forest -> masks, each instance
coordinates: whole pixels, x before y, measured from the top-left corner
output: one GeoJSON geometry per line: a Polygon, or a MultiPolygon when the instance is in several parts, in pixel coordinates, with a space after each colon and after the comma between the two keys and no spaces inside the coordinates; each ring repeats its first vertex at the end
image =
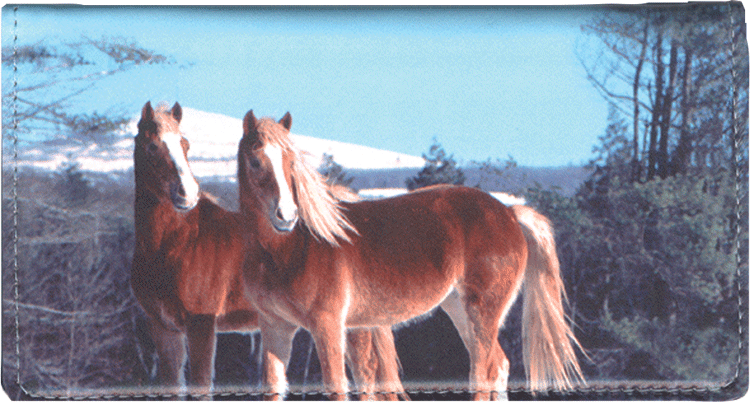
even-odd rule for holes
{"type": "MultiPolygon", "coordinates": [[[[566,282],[573,322],[578,326],[581,343],[587,346],[593,362],[608,361],[620,366],[616,377],[634,379],[695,380],[697,376],[711,385],[706,388],[727,395],[747,389],[747,350],[737,345],[746,344],[746,317],[742,314],[747,298],[748,215],[747,94],[748,60],[744,26],[735,12],[725,13],[727,5],[691,4],[677,12],[656,7],[608,13],[582,26],[582,32],[600,45],[598,57],[580,58],[591,82],[610,104],[609,122],[591,161],[594,172],[571,198],[550,191],[529,189],[528,201],[553,219],[562,266],[568,267],[566,282]],[[621,345],[624,354],[611,361],[597,353],[611,353],[612,345],[621,345]]],[[[599,363],[596,370],[605,370],[608,365],[599,363]]]]}
{"type": "MultiPolygon", "coordinates": [[[[582,185],[563,191],[552,183],[527,184],[516,193],[552,220],[567,293],[567,312],[583,350],[579,355],[588,382],[584,393],[549,393],[541,399],[735,399],[747,392],[748,217],[748,50],[742,5],[705,3],[673,7],[609,7],[581,27],[581,34],[591,45],[579,50],[580,62],[591,83],[609,104],[608,125],[593,151],[582,185]]],[[[42,396],[102,398],[122,394],[147,399],[140,389],[154,382],[154,347],[145,328],[145,317],[130,291],[129,278],[133,244],[132,182],[105,182],[71,164],[54,173],[14,169],[12,162],[19,137],[50,126],[77,140],[106,141],[109,132],[125,123],[124,117],[66,113],[67,89],[73,79],[94,84],[100,78],[74,74],[74,70],[90,62],[76,53],[40,44],[17,50],[3,48],[3,71],[14,68],[13,59],[32,71],[48,64],[69,66],[66,74],[44,75],[26,88],[3,82],[2,259],[2,385],[11,399],[38,399],[42,396]],[[21,99],[20,108],[11,114],[13,97],[21,99]]],[[[439,394],[430,385],[463,380],[468,374],[468,355],[446,315],[438,310],[417,321],[394,328],[397,350],[403,367],[402,378],[413,399],[456,399],[468,396],[460,391],[439,394]]],[[[219,335],[216,364],[216,386],[228,393],[215,399],[256,399],[242,390],[258,384],[258,334],[219,335]]],[[[438,142],[424,154],[427,166],[400,184],[413,189],[438,182],[489,187],[485,182],[476,183],[438,142]]],[[[118,39],[84,40],[78,45],[102,52],[113,75],[150,63],[174,63],[170,58],[118,39]]],[[[541,398],[526,392],[521,354],[520,303],[516,303],[498,337],[511,362],[510,399],[541,398]]],[[[287,377],[293,385],[321,382],[320,369],[309,334],[299,331],[287,377]]],[[[226,183],[200,183],[224,205],[236,205],[236,190],[226,183]]],[[[323,174],[356,187],[352,176],[329,160],[323,174]]],[[[515,166],[487,164],[484,171],[500,183],[515,166]]],[[[320,399],[321,395],[290,395],[290,399],[320,399]]]]}

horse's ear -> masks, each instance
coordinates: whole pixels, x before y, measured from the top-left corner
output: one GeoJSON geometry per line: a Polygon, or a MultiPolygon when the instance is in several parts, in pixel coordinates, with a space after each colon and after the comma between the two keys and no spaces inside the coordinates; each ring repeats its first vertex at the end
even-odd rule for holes
{"type": "Polygon", "coordinates": [[[175,102],[175,103],[171,110],[171,114],[175,120],[179,123],[180,123],[182,116],[182,109],[178,102],[175,102]]]}
{"type": "Polygon", "coordinates": [[[154,111],[149,100],[143,107],[141,113],[141,118],[138,124],[138,136],[149,135],[149,133],[156,130],[156,124],[154,121],[154,111]]]}
{"type": "Polygon", "coordinates": [[[248,111],[243,120],[243,137],[248,135],[251,132],[255,131],[258,121],[254,114],[252,109],[248,111]]]}
{"type": "Polygon", "coordinates": [[[290,130],[292,122],[292,118],[290,113],[288,111],[279,121],[280,124],[288,130],[290,130]]]}
{"type": "Polygon", "coordinates": [[[153,121],[154,119],[154,111],[153,109],[150,101],[148,101],[144,106],[142,109],[141,116],[141,121],[144,122],[153,121]]]}

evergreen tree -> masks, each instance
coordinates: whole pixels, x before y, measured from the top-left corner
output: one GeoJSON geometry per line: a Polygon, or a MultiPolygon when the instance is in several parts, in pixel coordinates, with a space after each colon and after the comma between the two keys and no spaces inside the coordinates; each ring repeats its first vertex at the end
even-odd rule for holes
{"type": "Polygon", "coordinates": [[[436,184],[451,184],[462,185],[465,180],[465,176],[462,170],[458,167],[452,155],[448,155],[441,145],[435,139],[427,154],[422,155],[426,162],[425,167],[414,177],[407,179],[406,184],[409,190],[425,187],[436,184]]]}

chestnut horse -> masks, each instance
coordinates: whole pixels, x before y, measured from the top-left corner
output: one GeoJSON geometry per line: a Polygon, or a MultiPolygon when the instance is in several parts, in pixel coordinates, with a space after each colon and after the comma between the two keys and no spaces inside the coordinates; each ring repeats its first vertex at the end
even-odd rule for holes
{"type": "MultiPolygon", "coordinates": [[[[250,332],[258,329],[258,314],[245,294],[242,263],[246,254],[258,253],[260,249],[246,226],[252,224],[241,214],[224,210],[201,191],[187,161],[189,143],[178,130],[183,111],[177,102],[169,111],[162,108],[154,110],[149,101],[142,109],[134,151],[135,181],[135,231],[136,241],[131,274],[131,284],[135,295],[148,316],[150,329],[158,355],[157,375],[161,388],[159,392],[166,395],[188,394],[210,396],[217,332],[250,332]],[[188,353],[190,362],[189,388],[185,388],[183,370],[188,353]]],[[[348,356],[353,376],[364,391],[373,392],[376,381],[392,384],[390,391],[403,393],[398,377],[398,363],[389,327],[386,331],[352,331],[349,336],[350,352],[348,356]]]]}
{"type": "Polygon", "coordinates": [[[529,207],[508,208],[487,193],[467,187],[440,186],[375,201],[343,202],[331,197],[320,175],[309,166],[289,138],[292,117],[288,113],[277,122],[269,118],[257,119],[251,109],[243,119],[243,133],[238,152],[238,175],[241,211],[251,223],[245,226],[266,250],[260,262],[249,258],[246,267],[248,294],[258,308],[262,339],[275,339],[262,345],[264,392],[283,396],[285,352],[298,326],[311,332],[321,363],[325,389],[332,399],[346,398],[345,358],[345,328],[389,327],[441,306],[453,321],[470,355],[470,387],[476,399],[506,397],[509,363],[498,342],[498,331],[519,290],[524,289],[523,350],[528,382],[532,390],[572,387],[574,381],[583,379],[573,348],[577,343],[563,312],[564,291],[550,223],[529,207]]]}

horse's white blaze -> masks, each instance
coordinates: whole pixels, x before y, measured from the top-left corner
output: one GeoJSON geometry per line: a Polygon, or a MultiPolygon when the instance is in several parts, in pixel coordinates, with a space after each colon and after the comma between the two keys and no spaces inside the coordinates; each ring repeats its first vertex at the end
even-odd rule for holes
{"type": "Polygon", "coordinates": [[[273,145],[266,145],[264,150],[271,163],[274,175],[278,185],[279,191],[278,211],[279,211],[283,220],[287,222],[294,221],[297,217],[297,206],[296,206],[288,183],[284,174],[283,165],[282,150],[280,147],[273,145]]]}
{"type": "Polygon", "coordinates": [[[181,135],[177,133],[166,133],[161,137],[168,150],[170,156],[176,168],[178,176],[185,192],[185,198],[190,207],[196,206],[199,198],[200,187],[192,173],[182,148],[181,141],[181,135]]]}

